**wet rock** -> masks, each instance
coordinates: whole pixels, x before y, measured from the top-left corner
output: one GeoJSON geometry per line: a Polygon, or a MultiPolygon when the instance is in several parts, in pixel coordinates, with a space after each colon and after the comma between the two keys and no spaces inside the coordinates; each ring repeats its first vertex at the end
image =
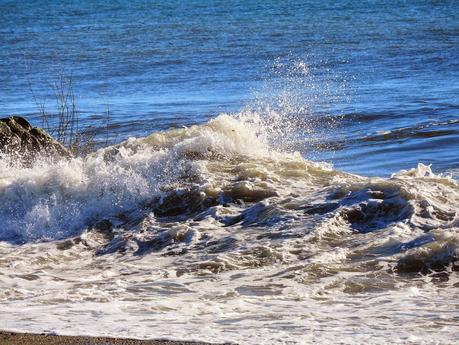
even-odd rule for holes
{"type": "Polygon", "coordinates": [[[45,156],[54,159],[71,157],[71,153],[61,144],[55,140],[41,128],[33,127],[26,119],[16,116],[0,119],[0,154],[13,156],[23,163],[30,163],[36,160],[36,158],[45,156]]]}

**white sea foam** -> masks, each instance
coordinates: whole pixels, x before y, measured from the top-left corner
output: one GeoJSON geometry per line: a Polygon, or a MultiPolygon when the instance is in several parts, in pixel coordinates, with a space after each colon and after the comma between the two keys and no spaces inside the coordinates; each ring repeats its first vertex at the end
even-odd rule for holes
{"type": "Polygon", "coordinates": [[[457,340],[457,312],[451,301],[457,300],[458,225],[459,185],[452,177],[436,175],[425,165],[394,174],[390,179],[366,178],[333,170],[329,165],[307,161],[289,147],[284,152],[274,134],[284,133],[281,125],[273,132],[270,120],[247,111],[235,116],[224,114],[203,125],[155,133],[145,138],[132,138],[116,146],[102,149],[87,157],[20,168],[7,159],[0,160],[0,275],[1,279],[0,312],[8,317],[2,319],[2,328],[25,331],[51,331],[63,334],[87,334],[236,342],[243,344],[296,344],[336,342],[337,337],[344,343],[387,343],[389,329],[392,343],[452,343],[457,340]]]}

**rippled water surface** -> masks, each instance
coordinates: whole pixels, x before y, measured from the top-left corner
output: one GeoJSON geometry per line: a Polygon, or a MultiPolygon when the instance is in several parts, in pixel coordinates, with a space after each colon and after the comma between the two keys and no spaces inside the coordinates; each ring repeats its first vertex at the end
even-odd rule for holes
{"type": "MultiPolygon", "coordinates": [[[[32,99],[30,87],[41,101],[51,91],[49,85],[62,70],[73,76],[80,110],[90,119],[104,112],[106,103],[110,103],[114,139],[118,141],[132,135],[146,135],[155,130],[204,122],[222,112],[238,111],[262,92],[260,97],[273,98],[293,87],[307,108],[298,109],[302,117],[345,116],[339,131],[334,130],[314,158],[325,159],[346,170],[366,175],[387,175],[400,168],[411,168],[419,162],[434,163],[434,168],[442,171],[457,168],[458,135],[459,79],[459,4],[455,1],[383,1],[379,2],[345,1],[337,3],[317,1],[296,2],[258,1],[227,2],[183,1],[162,2],[124,1],[117,2],[81,1],[77,3],[46,1],[1,1],[0,6],[0,39],[3,48],[0,52],[0,112],[5,116],[13,113],[26,114],[33,119],[37,109],[32,99]],[[276,62],[292,64],[297,59],[308,65],[310,81],[285,86],[288,72],[276,70],[276,62]]],[[[46,103],[50,111],[54,109],[54,100],[49,96],[46,103]]]]}
{"type": "Polygon", "coordinates": [[[51,162],[44,157],[28,167],[4,155],[0,160],[0,328],[23,331],[233,342],[244,344],[372,343],[451,344],[459,342],[459,185],[457,180],[459,165],[459,7],[456,1],[329,2],[192,2],[86,1],[76,3],[0,1],[0,115],[22,114],[37,126],[41,124],[35,103],[43,101],[48,110],[55,108],[51,84],[61,71],[72,77],[83,124],[96,126],[101,138],[108,137],[109,145],[85,157],[51,162]],[[104,115],[107,102],[111,111],[107,130],[104,115]]]}

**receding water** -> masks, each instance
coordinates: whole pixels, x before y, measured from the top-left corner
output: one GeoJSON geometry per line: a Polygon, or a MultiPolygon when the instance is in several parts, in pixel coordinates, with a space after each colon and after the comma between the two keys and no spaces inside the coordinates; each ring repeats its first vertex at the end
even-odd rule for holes
{"type": "Polygon", "coordinates": [[[458,1],[374,2],[348,1],[326,4],[320,1],[298,2],[151,2],[131,1],[31,2],[0,1],[0,116],[19,114],[40,125],[36,102],[53,111],[52,84],[62,71],[72,77],[83,124],[96,126],[101,137],[108,137],[109,145],[87,156],[52,163],[44,158],[27,167],[8,157],[0,157],[0,328],[23,331],[233,342],[244,344],[375,343],[451,344],[459,342],[459,207],[459,5],[458,1]],[[104,115],[108,102],[111,113],[107,131],[104,115]]]}

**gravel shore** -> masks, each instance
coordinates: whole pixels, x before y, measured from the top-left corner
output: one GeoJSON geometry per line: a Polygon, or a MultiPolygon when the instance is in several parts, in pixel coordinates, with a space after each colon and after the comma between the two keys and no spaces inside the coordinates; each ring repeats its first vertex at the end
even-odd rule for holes
{"type": "Polygon", "coordinates": [[[77,336],[66,336],[43,334],[20,333],[4,331],[0,331],[0,345],[212,345],[208,343],[179,341],[157,340],[141,340],[116,338],[77,336]]]}

